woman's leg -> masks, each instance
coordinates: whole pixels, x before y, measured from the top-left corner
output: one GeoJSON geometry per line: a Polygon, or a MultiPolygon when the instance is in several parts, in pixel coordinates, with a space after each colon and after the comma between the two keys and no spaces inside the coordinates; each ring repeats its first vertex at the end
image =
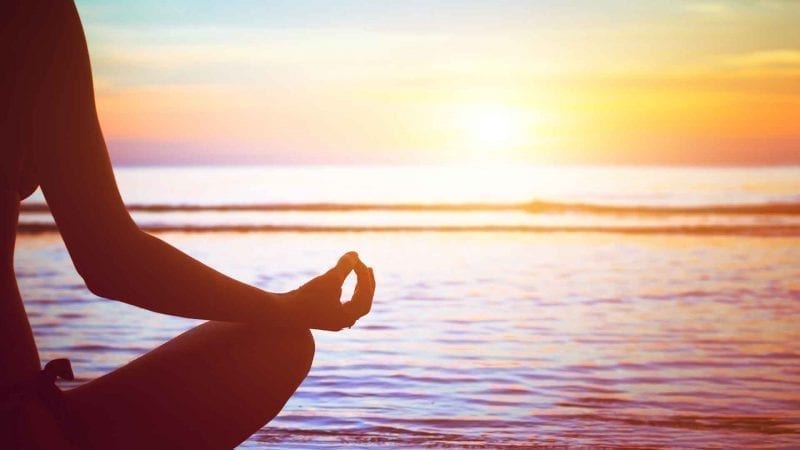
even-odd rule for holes
{"type": "Polygon", "coordinates": [[[91,448],[233,448],[275,417],[306,376],[310,368],[314,353],[314,341],[309,329],[260,330],[250,325],[220,322],[208,322],[181,335],[113,372],[65,393],[71,414],[77,419],[85,441],[91,448]]]}

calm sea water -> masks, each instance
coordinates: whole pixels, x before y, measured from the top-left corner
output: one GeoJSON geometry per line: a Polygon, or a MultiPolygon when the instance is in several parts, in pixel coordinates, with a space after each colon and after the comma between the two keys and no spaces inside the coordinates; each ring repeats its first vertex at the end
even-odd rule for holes
{"type": "MultiPolygon", "coordinates": [[[[525,448],[536,445],[666,447],[722,447],[797,448],[800,444],[800,241],[796,205],[800,200],[800,169],[536,169],[197,168],[191,169],[119,169],[120,187],[137,220],[166,241],[230,275],[270,290],[288,290],[330,266],[343,251],[355,249],[375,267],[378,284],[374,311],[351,330],[340,333],[315,332],[318,353],[310,375],[278,418],[242,445],[246,448],[525,448]]],[[[198,323],[148,312],[94,297],[85,288],[36,196],[25,203],[16,261],[21,288],[43,359],[69,356],[81,383],[108,372],[198,323]]]]}
{"type": "MultiPolygon", "coordinates": [[[[757,169],[554,168],[518,167],[451,168],[431,167],[248,167],[232,168],[163,168],[118,170],[119,183],[124,198],[140,226],[153,231],[341,231],[410,230],[577,231],[768,234],[800,235],[800,167],[757,169]]],[[[54,230],[48,211],[41,209],[43,198],[39,194],[28,201],[21,220],[24,230],[54,230]]]]}

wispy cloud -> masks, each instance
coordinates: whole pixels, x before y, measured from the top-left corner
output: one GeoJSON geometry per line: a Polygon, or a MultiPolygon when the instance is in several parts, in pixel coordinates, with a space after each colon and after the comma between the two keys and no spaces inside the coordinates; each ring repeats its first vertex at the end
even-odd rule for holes
{"type": "Polygon", "coordinates": [[[750,52],[729,56],[724,58],[724,62],[731,67],[754,69],[783,70],[795,70],[800,71],[800,48],[793,49],[789,48],[785,49],[779,49],[765,50],[750,52]]]}
{"type": "Polygon", "coordinates": [[[684,9],[689,12],[712,16],[723,16],[728,15],[734,12],[734,9],[730,3],[720,2],[695,2],[684,5],[684,9]]]}

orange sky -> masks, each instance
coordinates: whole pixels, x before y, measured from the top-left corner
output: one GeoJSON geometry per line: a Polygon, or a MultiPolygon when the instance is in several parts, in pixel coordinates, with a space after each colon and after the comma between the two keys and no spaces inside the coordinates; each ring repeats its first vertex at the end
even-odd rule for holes
{"type": "Polygon", "coordinates": [[[542,6],[537,2],[426,2],[390,3],[336,2],[336,8],[317,1],[193,3],[144,1],[109,4],[78,0],[93,59],[99,113],[114,161],[125,163],[457,163],[684,164],[800,164],[800,18],[800,3],[785,1],[741,2],[626,2],[607,0],[542,6]]]}

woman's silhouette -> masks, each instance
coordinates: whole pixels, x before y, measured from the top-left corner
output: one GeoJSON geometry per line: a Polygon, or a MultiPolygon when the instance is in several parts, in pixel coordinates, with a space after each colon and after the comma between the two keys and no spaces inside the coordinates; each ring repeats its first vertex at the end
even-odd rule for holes
{"type": "Polygon", "coordinates": [[[353,252],[343,256],[333,269],[289,293],[272,294],[224,276],[138,228],[131,219],[119,195],[96,113],[88,52],[78,14],[72,0],[10,0],[0,5],[0,48],[3,68],[0,72],[0,282],[0,448],[233,448],[274,417],[306,376],[315,351],[310,329],[338,330],[351,325],[370,310],[375,284],[372,272],[353,252]],[[37,349],[17,287],[12,264],[20,200],[31,194],[40,185],[76,268],[94,294],[162,313],[210,320],[111,373],[62,393],[52,384],[56,374],[69,376],[67,364],[53,364],[41,371],[37,349]],[[355,270],[358,282],[352,300],[340,304],[341,285],[349,272],[355,270]]]}

